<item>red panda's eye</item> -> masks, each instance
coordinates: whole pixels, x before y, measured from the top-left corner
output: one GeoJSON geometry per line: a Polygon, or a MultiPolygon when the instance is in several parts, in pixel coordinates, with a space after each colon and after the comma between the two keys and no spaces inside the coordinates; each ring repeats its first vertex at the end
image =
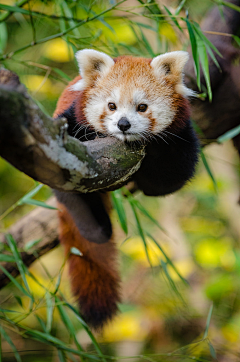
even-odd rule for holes
{"type": "Polygon", "coordinates": [[[148,106],[145,104],[140,104],[139,106],[138,104],[137,111],[140,112],[145,112],[147,110],[148,106]]]}
{"type": "Polygon", "coordinates": [[[108,106],[111,111],[113,111],[117,109],[116,104],[114,103],[108,103],[108,106]]]}

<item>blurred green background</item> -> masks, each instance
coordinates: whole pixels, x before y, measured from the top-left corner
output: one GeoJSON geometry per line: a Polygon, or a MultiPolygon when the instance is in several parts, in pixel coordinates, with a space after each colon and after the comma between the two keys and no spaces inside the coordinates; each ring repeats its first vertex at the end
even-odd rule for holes
{"type": "MultiPolygon", "coordinates": [[[[141,232],[134,216],[131,200],[122,197],[120,192],[115,193],[125,211],[128,222],[128,234],[123,233],[116,210],[111,214],[121,255],[120,264],[122,279],[122,301],[119,314],[101,333],[95,334],[98,345],[89,331],[84,329],[73,311],[52,294],[62,272],[59,295],[74,303],[70,293],[68,277],[61,246],[49,253],[33,264],[30,269],[31,275],[26,275],[26,281],[31,291],[32,299],[12,283],[0,291],[0,328],[1,336],[0,361],[76,361],[79,357],[66,350],[52,338],[56,338],[72,348],[83,349],[89,354],[83,360],[104,360],[97,347],[112,360],[130,356],[136,360],[161,361],[213,361],[217,359],[223,362],[239,361],[240,323],[240,210],[237,200],[239,196],[239,158],[230,141],[220,145],[213,144],[203,150],[214,178],[214,182],[200,161],[196,178],[176,194],[162,198],[149,198],[138,192],[133,198],[145,211],[137,213],[147,245],[148,259],[141,232]],[[154,240],[158,242],[164,252],[155,244],[154,240]]],[[[17,73],[38,105],[48,114],[52,114],[59,96],[70,79],[74,78],[79,71],[73,55],[79,49],[92,48],[106,52],[114,57],[123,54],[151,57],[166,51],[188,48],[189,41],[186,25],[182,19],[188,10],[189,18],[199,22],[214,4],[211,0],[163,1],[124,1],[119,5],[114,1],[18,1],[19,7],[14,8],[14,1],[0,1],[0,61],[3,66],[17,73]],[[182,30],[166,15],[176,13],[180,4],[177,24],[182,30]],[[86,20],[77,28],[78,19],[86,20]],[[105,13],[92,20],[99,13],[105,13]],[[13,9],[8,17],[7,11],[13,9]],[[66,32],[72,26],[72,31],[66,32]]],[[[4,232],[21,217],[32,210],[35,206],[25,205],[17,207],[8,213],[8,209],[35,186],[35,182],[0,158],[0,224],[0,230],[4,232]]],[[[44,201],[51,195],[51,190],[45,185],[34,198],[44,201]]],[[[19,276],[18,284],[25,285],[19,276]]]]}

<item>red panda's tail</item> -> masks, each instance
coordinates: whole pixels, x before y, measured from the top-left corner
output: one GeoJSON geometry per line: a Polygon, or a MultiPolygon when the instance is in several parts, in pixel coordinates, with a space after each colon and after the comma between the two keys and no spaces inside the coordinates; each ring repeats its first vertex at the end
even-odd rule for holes
{"type": "Polygon", "coordinates": [[[89,206],[86,202],[86,198],[90,196],[90,206],[95,206],[95,198],[97,211],[102,212],[99,208],[99,200],[101,199],[102,206],[108,202],[108,194],[104,194],[100,196],[97,192],[95,195],[91,194],[85,195],[83,200],[79,194],[75,196],[75,206],[71,202],[71,207],[74,212],[69,212],[69,203],[67,206],[62,203],[61,197],[57,194],[58,199],[60,199],[59,207],[60,229],[60,240],[65,249],[65,253],[68,255],[69,271],[73,293],[76,297],[79,303],[81,313],[85,321],[93,328],[98,329],[102,327],[104,323],[111,319],[117,313],[117,303],[120,299],[119,294],[119,283],[120,281],[117,269],[116,256],[116,247],[111,237],[106,241],[106,224],[104,227],[103,216],[99,214],[96,227],[96,210],[91,213],[89,206]],[[93,238],[99,236],[99,240],[88,241],[86,237],[87,233],[93,234],[93,238]],[[72,246],[76,248],[81,252],[81,256],[71,253],[72,246]],[[81,203],[83,207],[81,215],[77,215],[78,221],[76,223],[76,214],[81,203]]]}

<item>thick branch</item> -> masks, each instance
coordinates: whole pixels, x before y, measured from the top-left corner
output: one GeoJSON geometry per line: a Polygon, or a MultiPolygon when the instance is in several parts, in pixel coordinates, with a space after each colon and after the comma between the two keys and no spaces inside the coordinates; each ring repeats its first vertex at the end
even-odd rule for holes
{"type": "Polygon", "coordinates": [[[100,189],[116,189],[126,182],[131,175],[140,167],[141,161],[144,156],[144,146],[132,147],[117,140],[109,137],[83,143],[67,135],[67,119],[54,120],[44,114],[27,94],[24,87],[20,85],[15,75],[9,71],[1,70],[0,75],[0,97],[0,155],[17,168],[33,178],[55,189],[66,191],[90,192],[100,189]]]}

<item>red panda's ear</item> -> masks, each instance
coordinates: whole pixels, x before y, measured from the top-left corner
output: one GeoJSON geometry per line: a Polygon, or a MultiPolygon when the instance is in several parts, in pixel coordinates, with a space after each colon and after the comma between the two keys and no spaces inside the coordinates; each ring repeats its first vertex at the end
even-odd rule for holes
{"type": "Polygon", "coordinates": [[[82,76],[85,87],[91,85],[95,81],[97,77],[107,74],[110,70],[113,65],[115,64],[113,59],[105,53],[90,49],[84,49],[76,53],[76,57],[79,67],[81,77],[82,76]]]}
{"type": "Polygon", "coordinates": [[[156,76],[157,77],[174,76],[175,81],[176,85],[176,91],[184,96],[194,95],[194,92],[186,87],[183,82],[183,69],[189,58],[188,52],[183,51],[175,51],[160,55],[154,58],[153,59],[150,64],[153,69],[156,76]]]}
{"type": "Polygon", "coordinates": [[[160,76],[169,75],[182,76],[182,73],[185,65],[189,58],[189,56],[187,52],[183,51],[173,51],[175,52],[171,52],[160,55],[156,57],[151,61],[151,65],[154,70],[155,74],[160,76]]]}

